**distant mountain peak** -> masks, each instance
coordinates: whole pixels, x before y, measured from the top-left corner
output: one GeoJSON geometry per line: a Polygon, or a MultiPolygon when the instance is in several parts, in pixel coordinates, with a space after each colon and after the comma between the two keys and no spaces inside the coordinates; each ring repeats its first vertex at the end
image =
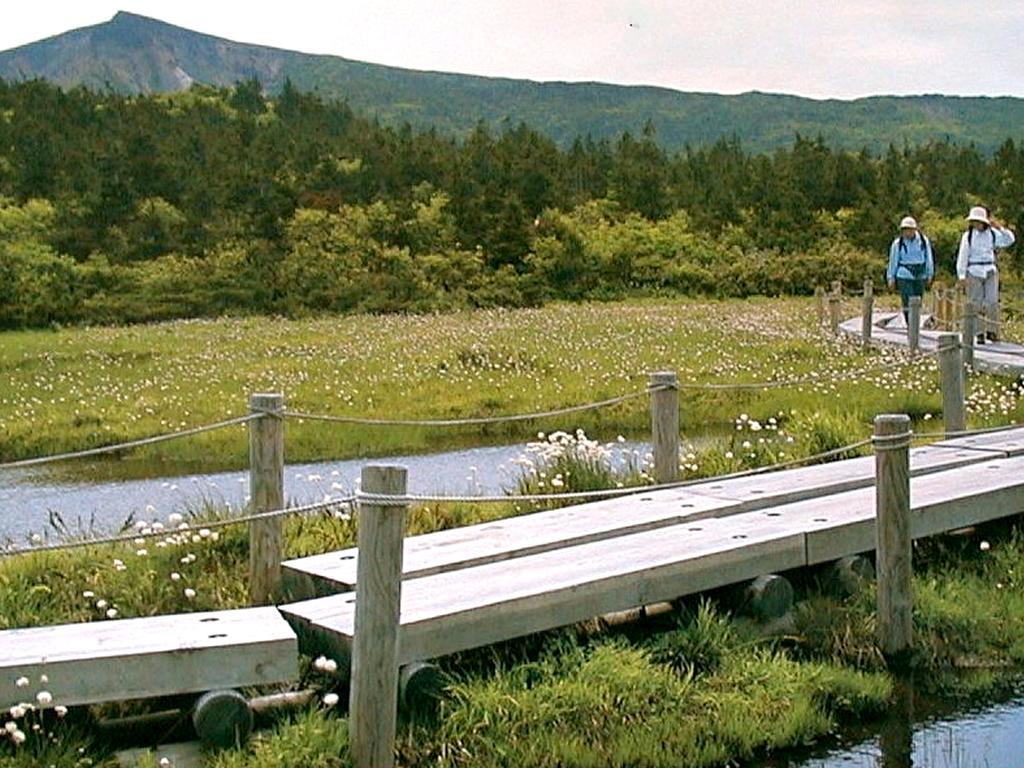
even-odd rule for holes
{"type": "Polygon", "coordinates": [[[657,141],[670,150],[735,137],[755,151],[792,144],[796,135],[824,137],[830,143],[855,149],[950,139],[993,150],[1008,137],[1024,138],[1024,100],[933,96],[921,97],[879,97],[851,100],[819,100],[755,91],[734,96],[685,92],[664,88],[588,83],[545,82],[410,70],[238,42],[195,31],[121,9],[111,19],[0,53],[0,78],[13,82],[40,77],[65,87],[82,86],[131,94],[181,91],[196,83],[224,87],[256,77],[266,92],[277,93],[288,80],[296,88],[339,99],[385,123],[430,128],[465,136],[482,120],[499,131],[524,121],[567,147],[576,137],[614,138],[627,131],[639,136],[648,122],[655,126],[657,141]]]}

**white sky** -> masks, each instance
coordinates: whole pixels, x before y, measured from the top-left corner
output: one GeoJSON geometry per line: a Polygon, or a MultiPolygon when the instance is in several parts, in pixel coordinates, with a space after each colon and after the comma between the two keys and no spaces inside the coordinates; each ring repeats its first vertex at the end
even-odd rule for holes
{"type": "Polygon", "coordinates": [[[927,93],[1024,96],[1024,0],[767,0],[424,0],[364,0],[247,2],[128,0],[20,1],[6,4],[0,16],[0,51],[111,18],[120,9],[229,39],[410,68],[535,79],[660,85],[681,90],[732,93],[757,90],[822,98],[927,93]]]}

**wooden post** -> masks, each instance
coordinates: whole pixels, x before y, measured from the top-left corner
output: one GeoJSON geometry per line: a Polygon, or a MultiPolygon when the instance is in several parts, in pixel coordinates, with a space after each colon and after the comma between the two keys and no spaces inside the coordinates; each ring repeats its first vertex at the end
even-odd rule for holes
{"type": "MultiPolygon", "coordinates": [[[[359,555],[357,567],[356,597],[352,651],[349,722],[352,753],[356,768],[392,768],[394,761],[399,678],[398,654],[405,505],[360,501],[357,541],[359,555]]],[[[399,466],[368,465],[361,471],[361,492],[404,496],[407,488],[407,470],[399,466]]]]}
{"type": "Polygon", "coordinates": [[[831,290],[832,294],[841,297],[843,293],[843,284],[841,280],[833,280],[831,284],[831,290]]]}
{"type": "Polygon", "coordinates": [[[964,390],[964,368],[958,335],[953,333],[943,333],[938,336],[938,353],[941,382],[944,428],[948,438],[952,433],[964,431],[966,427],[966,416],[964,390]]]}
{"type": "Polygon", "coordinates": [[[964,360],[964,364],[968,367],[973,369],[974,363],[974,351],[975,339],[977,332],[977,306],[972,302],[965,302],[962,323],[961,342],[964,360]]]}
{"type": "Polygon", "coordinates": [[[678,476],[679,454],[679,401],[678,378],[676,372],[657,372],[650,375],[651,400],[652,448],[654,463],[654,479],[657,484],[674,482],[678,476]]]}
{"type": "Polygon", "coordinates": [[[862,341],[865,349],[869,347],[871,342],[873,326],[873,283],[871,278],[865,278],[864,283],[862,314],[862,341]]]}
{"type": "Polygon", "coordinates": [[[830,328],[833,335],[838,335],[839,330],[841,306],[840,302],[841,298],[839,294],[833,293],[828,296],[830,323],[830,328]]]}
{"type": "Polygon", "coordinates": [[[822,286],[819,285],[815,287],[814,293],[816,304],[819,328],[825,323],[826,315],[825,290],[822,286]]]}
{"type": "Polygon", "coordinates": [[[910,517],[909,440],[910,419],[905,415],[878,415],[874,424],[876,467],[876,516],[877,626],[880,649],[888,658],[900,662],[913,645],[912,625],[912,559],[910,517]]]}
{"type": "MultiPolygon", "coordinates": [[[[251,511],[255,513],[281,509],[284,505],[284,397],[279,393],[267,394],[253,394],[250,398],[250,412],[272,414],[250,422],[250,487],[251,511]]],[[[280,594],[281,574],[280,565],[283,559],[283,517],[263,519],[250,522],[250,600],[253,605],[269,604],[280,594]]]]}
{"type": "Polygon", "coordinates": [[[921,316],[921,297],[917,296],[911,296],[909,300],[908,325],[908,340],[911,353],[916,355],[919,351],[921,316]]]}

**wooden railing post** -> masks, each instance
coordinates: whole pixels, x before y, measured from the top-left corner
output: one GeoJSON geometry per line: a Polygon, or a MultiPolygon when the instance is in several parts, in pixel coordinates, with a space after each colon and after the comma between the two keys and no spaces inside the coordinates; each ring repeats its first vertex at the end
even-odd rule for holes
{"type": "Polygon", "coordinates": [[[938,336],[938,353],[941,381],[944,427],[947,437],[954,433],[964,431],[966,427],[966,417],[964,383],[964,367],[958,335],[953,333],[943,333],[938,336]]]}
{"type": "Polygon", "coordinates": [[[825,291],[824,287],[817,285],[814,291],[819,328],[824,325],[826,318],[826,306],[825,291]]]}
{"type": "Polygon", "coordinates": [[[839,330],[841,307],[841,295],[834,292],[828,296],[830,324],[830,330],[833,335],[838,335],[839,330]]]}
{"type": "Polygon", "coordinates": [[[917,296],[911,296],[909,300],[908,325],[908,341],[911,354],[915,355],[919,352],[920,336],[921,314],[921,297],[917,296]]]}
{"type": "Polygon", "coordinates": [[[870,278],[866,278],[864,282],[862,312],[862,342],[865,349],[869,347],[872,339],[873,321],[873,282],[870,278]]]}
{"type": "MultiPolygon", "coordinates": [[[[357,543],[358,555],[349,711],[349,726],[352,754],[356,768],[393,768],[396,735],[399,676],[398,652],[405,515],[406,505],[371,501],[359,503],[357,543]]],[[[389,465],[370,465],[363,468],[361,476],[361,492],[403,496],[407,490],[407,471],[405,467],[389,465]]]]}
{"type": "Polygon", "coordinates": [[[909,467],[910,419],[905,415],[878,415],[874,423],[876,466],[876,531],[877,611],[876,622],[880,649],[890,659],[901,661],[912,646],[912,564],[909,467]]]}
{"type": "MultiPolygon", "coordinates": [[[[284,396],[279,393],[250,395],[250,412],[264,414],[261,418],[250,422],[250,488],[251,510],[255,513],[282,509],[284,505],[284,396]]],[[[263,605],[273,602],[280,592],[281,574],[281,563],[283,559],[283,517],[262,519],[250,522],[250,600],[253,605],[263,605]]]]}
{"type": "Polygon", "coordinates": [[[654,479],[657,484],[674,482],[678,476],[679,454],[679,402],[678,377],[675,372],[657,372],[650,375],[651,399],[652,449],[654,462],[654,479]]]}
{"type": "Polygon", "coordinates": [[[974,365],[974,351],[975,339],[977,332],[977,308],[974,302],[965,302],[962,322],[961,341],[964,363],[969,368],[973,369],[974,365]]]}

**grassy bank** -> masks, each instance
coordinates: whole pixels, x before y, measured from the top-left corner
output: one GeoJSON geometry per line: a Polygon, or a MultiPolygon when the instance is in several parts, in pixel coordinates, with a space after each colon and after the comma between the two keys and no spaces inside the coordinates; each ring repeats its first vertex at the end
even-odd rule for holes
{"type": "MultiPolygon", "coordinates": [[[[366,417],[444,418],[542,411],[643,390],[650,370],[676,370],[684,382],[769,381],[817,374],[813,384],[769,390],[684,391],[681,416],[684,433],[699,435],[711,425],[729,424],[742,412],[765,418],[780,411],[840,413],[865,425],[882,409],[922,416],[940,411],[934,362],[893,367],[850,380],[852,372],[899,360],[900,351],[863,353],[855,343],[827,338],[818,330],[814,305],[807,299],[753,299],[727,302],[670,301],[551,306],[534,310],[492,310],[421,316],[357,316],[301,321],[262,318],[186,321],[146,326],[0,333],[0,460],[11,460],[97,446],[211,422],[245,412],[249,392],[282,391],[294,410],[366,417]]],[[[639,399],[608,409],[551,421],[450,429],[406,427],[373,428],[291,421],[288,426],[287,456],[292,461],[416,452],[463,445],[524,440],[539,430],[583,428],[598,437],[645,433],[649,427],[646,401],[639,399]]],[[[244,425],[134,452],[123,461],[106,462],[120,476],[179,468],[193,471],[240,467],[248,460],[244,425]]],[[[977,423],[1019,415],[1016,396],[1006,382],[979,376],[972,381],[972,420],[977,423]]],[[[851,299],[846,313],[858,311],[851,299]]]]}

